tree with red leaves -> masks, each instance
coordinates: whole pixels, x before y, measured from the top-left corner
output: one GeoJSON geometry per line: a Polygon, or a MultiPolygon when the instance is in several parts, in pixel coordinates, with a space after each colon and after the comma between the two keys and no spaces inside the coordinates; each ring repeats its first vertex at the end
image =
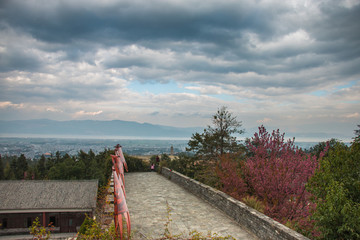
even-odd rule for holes
{"type": "Polygon", "coordinates": [[[225,154],[220,157],[220,162],[216,169],[216,173],[220,180],[220,185],[221,183],[220,189],[224,192],[237,199],[241,200],[247,192],[247,186],[243,178],[242,173],[242,169],[243,162],[238,162],[232,158],[231,154],[225,154]]]}
{"type": "Polygon", "coordinates": [[[315,207],[310,201],[311,194],[307,191],[305,187],[308,180],[314,173],[318,166],[318,159],[314,156],[305,153],[300,149],[294,145],[294,139],[284,142],[284,134],[280,134],[279,130],[268,133],[264,126],[259,127],[259,133],[255,133],[254,137],[247,142],[247,146],[250,156],[247,160],[244,167],[245,174],[245,178],[252,195],[256,196],[266,204],[265,214],[283,223],[295,224],[303,228],[309,228],[311,209],[315,207]]]}

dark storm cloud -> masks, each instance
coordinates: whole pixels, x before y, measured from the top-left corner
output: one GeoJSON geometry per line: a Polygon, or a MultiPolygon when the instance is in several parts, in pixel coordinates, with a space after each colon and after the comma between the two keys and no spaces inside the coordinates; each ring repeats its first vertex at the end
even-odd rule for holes
{"type": "Polygon", "coordinates": [[[345,41],[348,43],[359,43],[360,37],[360,31],[355,29],[359,28],[360,16],[360,4],[354,6],[350,8],[340,7],[336,4],[324,4],[326,3],[320,5],[320,9],[322,14],[320,20],[314,26],[313,24],[309,25],[309,29],[312,30],[316,37],[320,41],[335,41],[340,39],[345,41]]]}
{"type": "Polygon", "coordinates": [[[145,1],[121,1],[107,6],[100,3],[88,6],[71,1],[54,1],[50,2],[36,1],[8,1],[2,15],[2,20],[8,24],[28,32],[37,38],[47,42],[68,43],[78,40],[101,42],[105,44],[117,44],[122,42],[135,41],[143,42],[160,39],[181,41],[182,40],[190,41],[213,42],[219,44],[227,44],[234,45],[233,41],[241,35],[239,31],[249,29],[260,34],[263,38],[271,36],[271,21],[279,11],[269,11],[265,9],[257,8],[253,5],[245,3],[233,5],[224,3],[200,4],[205,6],[199,8],[183,5],[177,5],[167,1],[154,3],[145,1]]]}
{"type": "MultiPolygon", "coordinates": [[[[21,1],[11,0],[3,4],[1,20],[9,25],[30,33],[35,37],[46,42],[69,43],[80,41],[86,41],[112,45],[140,42],[144,43],[157,40],[201,42],[208,42],[213,43],[225,49],[234,47],[239,48],[239,43],[246,42],[242,34],[247,31],[258,34],[261,40],[270,39],[303,26],[298,22],[291,26],[284,17],[292,11],[289,7],[278,5],[277,6],[252,3],[251,1],[242,1],[238,3],[216,2],[202,3],[197,6],[175,4],[170,1],[159,2],[137,1],[119,1],[109,5],[89,1],[89,3],[75,1],[21,1]]],[[[332,4],[322,4],[321,9],[324,14],[321,19],[305,19],[304,22],[310,21],[308,28],[319,41],[325,40],[343,38],[357,42],[359,38],[359,31],[354,31],[360,17],[358,5],[350,9],[337,7],[332,4]]]]}

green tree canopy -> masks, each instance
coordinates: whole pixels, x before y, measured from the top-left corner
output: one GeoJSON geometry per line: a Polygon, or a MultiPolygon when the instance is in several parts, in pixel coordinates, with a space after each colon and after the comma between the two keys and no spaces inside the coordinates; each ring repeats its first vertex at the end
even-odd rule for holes
{"type": "Polygon", "coordinates": [[[27,170],[28,169],[28,165],[27,160],[24,154],[21,154],[20,157],[18,157],[14,163],[11,164],[15,165],[15,169],[14,174],[15,172],[15,177],[18,179],[24,179],[24,174],[27,170]]]}
{"type": "MultiPolygon", "coordinates": [[[[318,159],[320,155],[328,146],[329,150],[334,150],[335,146],[340,145],[338,144],[343,145],[341,146],[345,148],[347,147],[345,144],[334,138],[329,139],[331,140],[320,142],[314,146],[310,148],[307,152],[309,152],[313,155],[315,155],[318,159]]],[[[327,156],[327,153],[325,153],[325,156],[327,156]]]]}
{"type": "Polygon", "coordinates": [[[360,142],[354,142],[350,148],[338,143],[334,149],[330,150],[327,156],[322,159],[319,169],[311,179],[307,188],[316,196],[317,209],[313,216],[323,235],[322,237],[326,239],[360,239],[360,172],[359,168],[360,164],[360,142]]]}
{"type": "Polygon", "coordinates": [[[360,142],[360,125],[357,125],[357,126],[359,129],[354,130],[355,135],[354,140],[356,142],[360,142]]]}
{"type": "Polygon", "coordinates": [[[46,163],[46,159],[44,155],[42,155],[40,159],[37,163],[37,171],[39,175],[39,178],[42,179],[45,177],[46,172],[46,168],[45,163],[46,163]]]}
{"type": "Polygon", "coordinates": [[[5,179],[4,175],[3,172],[4,174],[4,169],[3,162],[0,154],[0,180],[1,180],[5,179]]]}

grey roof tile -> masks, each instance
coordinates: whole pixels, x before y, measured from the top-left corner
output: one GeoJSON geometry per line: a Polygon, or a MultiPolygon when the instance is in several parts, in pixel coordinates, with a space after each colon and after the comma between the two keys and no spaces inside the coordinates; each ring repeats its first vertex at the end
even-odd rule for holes
{"type": "Polygon", "coordinates": [[[0,181],[0,210],[10,210],[33,209],[87,209],[96,207],[96,201],[98,186],[98,180],[73,180],[69,181],[59,180],[46,180],[42,181],[32,180],[23,180],[19,181],[0,181]]]}

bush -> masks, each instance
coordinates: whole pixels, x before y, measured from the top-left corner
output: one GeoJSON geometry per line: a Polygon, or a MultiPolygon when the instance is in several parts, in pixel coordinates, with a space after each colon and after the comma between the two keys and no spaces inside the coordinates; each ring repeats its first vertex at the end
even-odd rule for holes
{"type": "Polygon", "coordinates": [[[179,154],[176,158],[170,161],[164,161],[162,165],[178,172],[183,174],[189,177],[194,178],[195,174],[200,168],[199,160],[196,157],[188,155],[189,154],[184,154],[179,154]]]}
{"type": "Polygon", "coordinates": [[[220,188],[219,183],[220,180],[216,172],[216,163],[209,161],[202,161],[198,163],[200,164],[199,169],[195,172],[194,179],[209,186],[216,188],[220,188]]]}
{"type": "Polygon", "coordinates": [[[317,220],[317,225],[319,226],[322,233],[322,238],[327,239],[360,239],[360,204],[352,201],[348,196],[349,195],[348,190],[344,188],[344,184],[334,181],[332,181],[327,188],[327,193],[325,199],[319,201],[316,213],[314,214],[313,218],[317,220]]]}
{"type": "Polygon", "coordinates": [[[322,237],[326,239],[360,239],[360,174],[359,170],[360,162],[360,143],[354,142],[350,148],[338,143],[333,150],[329,151],[327,157],[323,158],[320,163],[320,167],[316,172],[309,182],[308,187],[309,191],[315,195],[314,201],[318,205],[313,217],[322,233],[322,237]]]}
{"type": "Polygon", "coordinates": [[[139,158],[131,156],[124,154],[128,168],[128,171],[131,172],[142,172],[149,171],[150,167],[150,163],[148,163],[139,158]]]}
{"type": "Polygon", "coordinates": [[[260,201],[254,196],[246,196],[240,200],[248,206],[262,213],[264,213],[265,207],[266,207],[264,203],[260,201]]]}
{"type": "Polygon", "coordinates": [[[82,239],[87,240],[96,240],[100,239],[105,240],[109,240],[118,239],[114,224],[113,223],[107,228],[109,229],[103,229],[101,228],[101,224],[95,220],[90,218],[87,215],[83,223],[80,228],[79,234],[77,239],[82,240],[82,239]]]}
{"type": "Polygon", "coordinates": [[[235,161],[236,160],[231,159],[229,155],[223,155],[220,159],[219,165],[216,169],[217,176],[219,177],[221,186],[219,186],[221,191],[223,191],[233,197],[239,200],[246,194],[248,189],[241,172],[242,170],[241,164],[235,161]]]}
{"type": "Polygon", "coordinates": [[[32,236],[33,234],[33,239],[50,239],[51,234],[52,226],[49,225],[50,228],[48,229],[41,225],[38,216],[33,222],[31,227],[29,227],[30,233],[32,236]]]}
{"type": "Polygon", "coordinates": [[[91,228],[91,227],[93,224],[95,220],[94,220],[91,218],[86,214],[84,221],[80,227],[79,232],[79,234],[85,234],[88,229],[91,228]]]}

